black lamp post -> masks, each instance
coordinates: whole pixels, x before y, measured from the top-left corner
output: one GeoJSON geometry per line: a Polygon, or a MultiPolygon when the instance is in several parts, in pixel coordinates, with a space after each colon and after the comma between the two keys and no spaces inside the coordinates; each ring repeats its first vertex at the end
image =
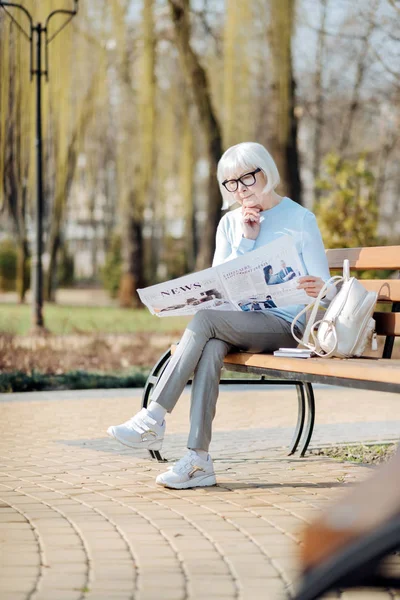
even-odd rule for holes
{"type": "Polygon", "coordinates": [[[42,134],[42,122],[41,113],[42,109],[41,86],[42,75],[48,80],[49,74],[48,47],[51,42],[78,12],[78,0],[73,0],[75,9],[71,10],[58,9],[53,11],[47,16],[44,26],[39,22],[34,26],[32,15],[24,6],[13,2],[7,2],[0,0],[0,6],[10,17],[17,27],[28,40],[30,47],[30,72],[31,80],[36,76],[36,181],[37,185],[35,227],[35,237],[34,250],[32,256],[32,274],[31,278],[32,300],[32,324],[34,329],[40,329],[44,327],[43,312],[43,271],[42,264],[43,242],[43,209],[44,205],[43,186],[42,134]],[[60,27],[50,36],[47,31],[51,19],[57,14],[62,14],[68,17],[60,27]],[[16,20],[8,8],[16,8],[22,11],[29,21],[29,28],[28,32],[16,20]],[[43,35],[44,37],[44,69],[42,69],[42,49],[43,35]],[[36,52],[34,52],[34,42],[36,38],[36,52]]]}

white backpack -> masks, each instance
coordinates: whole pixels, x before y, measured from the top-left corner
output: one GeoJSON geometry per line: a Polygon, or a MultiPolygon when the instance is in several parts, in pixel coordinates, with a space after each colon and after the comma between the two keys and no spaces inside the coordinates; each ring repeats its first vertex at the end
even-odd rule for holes
{"type": "Polygon", "coordinates": [[[343,358],[362,355],[367,345],[371,344],[373,350],[377,349],[375,329],[375,321],[372,317],[378,297],[377,292],[368,292],[356,278],[350,276],[349,260],[345,259],[343,266],[343,276],[336,276],[329,279],[324,285],[316,299],[302,310],[295,318],[291,326],[292,335],[299,343],[308,348],[320,357],[338,357],[343,358]],[[320,307],[320,303],[330,284],[336,285],[343,283],[341,288],[328,307],[323,319],[316,321],[317,313],[320,307]],[[312,309],[302,341],[294,334],[294,327],[299,318],[312,309]]]}

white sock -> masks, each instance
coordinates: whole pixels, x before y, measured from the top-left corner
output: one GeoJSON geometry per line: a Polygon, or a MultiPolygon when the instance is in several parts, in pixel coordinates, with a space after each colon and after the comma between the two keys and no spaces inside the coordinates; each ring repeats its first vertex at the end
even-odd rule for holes
{"type": "Polygon", "coordinates": [[[208,452],[200,449],[194,449],[194,450],[198,456],[204,460],[207,460],[208,458],[208,452]]]}
{"type": "Polygon", "coordinates": [[[161,425],[167,412],[167,410],[162,406],[153,400],[148,407],[148,412],[152,418],[153,418],[161,425]]]}

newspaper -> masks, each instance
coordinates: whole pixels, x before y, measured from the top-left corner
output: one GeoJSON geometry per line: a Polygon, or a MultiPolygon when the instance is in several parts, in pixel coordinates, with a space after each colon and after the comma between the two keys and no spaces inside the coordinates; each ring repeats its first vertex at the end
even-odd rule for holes
{"type": "Polygon", "coordinates": [[[252,311],[300,304],[307,304],[312,300],[304,290],[297,289],[297,278],[306,274],[298,255],[293,238],[289,235],[284,235],[276,240],[244,255],[216,266],[163,283],[137,290],[141,300],[153,314],[160,317],[192,315],[203,309],[252,311]]]}

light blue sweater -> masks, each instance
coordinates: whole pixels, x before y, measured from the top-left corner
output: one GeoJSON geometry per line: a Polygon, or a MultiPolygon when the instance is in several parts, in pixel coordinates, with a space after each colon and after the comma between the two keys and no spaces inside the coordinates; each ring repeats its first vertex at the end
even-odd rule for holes
{"type": "MultiPolygon", "coordinates": [[[[314,214],[285,196],[279,204],[270,209],[261,212],[262,221],[260,225],[260,232],[256,240],[243,238],[242,233],[241,219],[242,215],[241,208],[226,213],[222,218],[218,226],[216,237],[216,249],[213,261],[213,266],[226,262],[267,244],[284,235],[289,235],[293,236],[300,259],[307,274],[319,277],[326,281],[330,276],[327,260],[320,232],[314,214]]],[[[274,308],[264,309],[270,311],[290,322],[304,306],[299,304],[282,308],[274,308]]],[[[305,323],[305,315],[298,323],[300,329],[304,329],[305,323]]],[[[332,292],[327,295],[327,300],[331,299],[332,292]]]]}

